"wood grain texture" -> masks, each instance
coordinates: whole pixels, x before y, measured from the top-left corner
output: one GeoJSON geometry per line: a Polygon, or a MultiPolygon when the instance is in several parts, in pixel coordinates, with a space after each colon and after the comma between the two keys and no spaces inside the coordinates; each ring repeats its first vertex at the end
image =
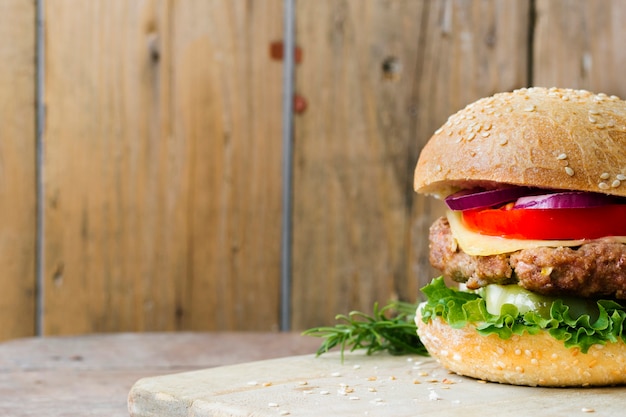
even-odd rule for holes
{"type": "Polygon", "coordinates": [[[28,338],[0,343],[0,415],[15,417],[129,417],[127,397],[134,383],[140,378],[296,355],[310,354],[315,351],[319,340],[292,333],[258,332],[218,332],[214,333],[164,332],[160,333],[130,333],[95,335],[28,338]]]}
{"type": "Polygon", "coordinates": [[[102,1],[85,2],[57,1],[46,6],[47,33],[46,96],[48,115],[45,152],[46,180],[45,221],[45,334],[58,334],[107,331],[254,328],[268,329],[278,322],[277,281],[279,260],[280,194],[279,150],[271,144],[280,142],[280,65],[270,62],[263,43],[280,34],[278,0],[260,3],[211,1],[179,2],[148,2],[102,1]]]}
{"type": "Polygon", "coordinates": [[[279,320],[279,300],[281,209],[281,117],[282,62],[270,60],[269,43],[282,38],[282,0],[235,2],[197,0],[177,4],[173,38],[173,94],[174,130],[176,137],[184,138],[192,144],[187,162],[190,180],[188,222],[190,280],[184,281],[183,292],[186,309],[183,315],[183,328],[197,329],[277,330],[279,320]]]}
{"type": "Polygon", "coordinates": [[[297,71],[297,90],[308,99],[309,109],[296,119],[294,246],[294,327],[303,328],[332,322],[334,315],[356,309],[370,311],[374,301],[384,303],[393,297],[413,301],[418,297],[418,289],[432,278],[433,272],[428,263],[427,229],[443,209],[439,202],[416,197],[412,189],[413,170],[421,147],[450,114],[479,97],[526,85],[528,2],[382,1],[301,2],[297,4],[297,39],[304,52],[304,59],[297,71]]]}
{"type": "Polygon", "coordinates": [[[160,49],[169,35],[165,10],[159,10],[153,2],[134,3],[134,8],[122,1],[95,1],[89,2],[57,1],[46,6],[46,94],[47,120],[45,136],[45,305],[44,334],[59,334],[117,330],[176,329],[174,312],[181,295],[176,293],[176,280],[187,278],[185,223],[187,184],[180,180],[186,142],[170,140],[169,76],[162,63],[170,51],[160,49]]]}
{"type": "Polygon", "coordinates": [[[534,39],[533,80],[535,85],[550,87],[584,88],[596,92],[601,92],[626,97],[626,80],[623,75],[626,64],[626,50],[623,43],[626,38],[626,5],[623,1],[613,0],[602,2],[591,2],[583,0],[536,0],[536,29],[534,39]]]}
{"type": "MultiPolygon", "coordinates": [[[[282,63],[269,58],[269,43],[282,39],[282,0],[199,0],[85,1],[60,0],[45,3],[45,101],[47,112],[44,153],[44,330],[47,335],[106,331],[276,329],[279,321],[282,63]]],[[[440,202],[413,194],[412,172],[422,146],[448,116],[477,98],[528,84],[582,88],[626,97],[624,37],[626,8],[621,1],[535,0],[535,22],[530,17],[530,1],[393,0],[296,1],[297,41],[303,52],[296,74],[296,91],[308,101],[306,111],[295,116],[293,327],[299,329],[333,322],[335,314],[357,309],[369,311],[373,302],[397,298],[413,301],[435,273],[428,264],[428,227],[444,208],[440,202]]],[[[0,160],[1,250],[0,339],[33,334],[35,326],[35,2],[5,1],[0,3],[0,115],[0,160]]]]}
{"type": "Polygon", "coordinates": [[[0,1],[0,62],[4,63],[0,67],[0,269],[0,340],[33,335],[35,331],[36,296],[35,259],[36,219],[36,193],[35,144],[36,140],[35,93],[35,3],[17,0],[0,1]]]}

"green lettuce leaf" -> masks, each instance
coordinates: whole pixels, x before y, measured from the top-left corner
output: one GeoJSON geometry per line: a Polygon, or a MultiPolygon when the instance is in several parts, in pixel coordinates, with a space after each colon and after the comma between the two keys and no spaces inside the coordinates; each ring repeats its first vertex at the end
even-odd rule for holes
{"type": "Polygon", "coordinates": [[[624,323],[626,316],[626,307],[613,300],[597,300],[597,314],[576,314],[570,311],[570,307],[561,300],[553,301],[548,318],[532,310],[522,315],[514,304],[504,304],[499,315],[492,314],[487,311],[485,300],[475,293],[457,290],[446,286],[442,277],[438,277],[421,290],[429,299],[422,305],[422,319],[426,324],[431,318],[440,317],[454,328],[462,328],[469,324],[475,325],[478,332],[483,335],[496,334],[503,339],[507,339],[514,335],[521,335],[526,332],[530,334],[536,334],[543,330],[547,331],[554,338],[562,341],[566,347],[577,347],[585,354],[593,344],[603,344],[620,340],[626,342],[624,323]]]}

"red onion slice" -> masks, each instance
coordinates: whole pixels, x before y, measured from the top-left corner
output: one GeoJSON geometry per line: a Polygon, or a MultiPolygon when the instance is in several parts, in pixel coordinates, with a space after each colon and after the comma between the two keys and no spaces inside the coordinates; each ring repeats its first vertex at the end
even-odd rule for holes
{"type": "Polygon", "coordinates": [[[535,188],[511,186],[503,188],[487,190],[482,189],[462,190],[447,197],[445,200],[446,205],[452,210],[466,210],[470,209],[492,207],[497,205],[514,201],[523,196],[541,193],[545,193],[546,190],[540,190],[535,188]]]}
{"type": "Polygon", "coordinates": [[[586,192],[578,192],[572,191],[530,196],[525,196],[518,198],[514,206],[515,209],[551,209],[574,208],[581,208],[599,206],[611,204],[617,204],[624,201],[617,197],[603,194],[586,192]]]}

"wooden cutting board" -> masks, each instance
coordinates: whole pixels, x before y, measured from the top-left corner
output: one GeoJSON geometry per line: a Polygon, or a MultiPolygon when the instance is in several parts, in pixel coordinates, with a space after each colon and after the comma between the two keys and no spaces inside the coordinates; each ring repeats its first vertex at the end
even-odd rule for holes
{"type": "Polygon", "coordinates": [[[384,354],[370,356],[360,353],[346,354],[343,364],[338,353],[331,353],[318,357],[311,355],[289,357],[142,379],[135,383],[129,395],[129,410],[132,417],[164,416],[173,417],[308,416],[442,416],[459,415],[464,417],[497,415],[534,416],[626,416],[626,387],[570,389],[520,387],[483,382],[448,373],[432,359],[421,357],[395,357],[384,354]]]}

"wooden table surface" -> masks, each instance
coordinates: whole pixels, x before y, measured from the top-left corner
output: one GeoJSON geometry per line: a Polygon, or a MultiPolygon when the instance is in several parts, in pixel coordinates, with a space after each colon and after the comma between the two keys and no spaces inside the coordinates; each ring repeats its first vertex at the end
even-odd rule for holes
{"type": "Polygon", "coordinates": [[[273,358],[313,353],[319,345],[320,340],[293,333],[132,333],[19,339],[0,343],[0,416],[64,417],[85,416],[128,417],[127,396],[133,384],[140,378],[273,358]]]}

